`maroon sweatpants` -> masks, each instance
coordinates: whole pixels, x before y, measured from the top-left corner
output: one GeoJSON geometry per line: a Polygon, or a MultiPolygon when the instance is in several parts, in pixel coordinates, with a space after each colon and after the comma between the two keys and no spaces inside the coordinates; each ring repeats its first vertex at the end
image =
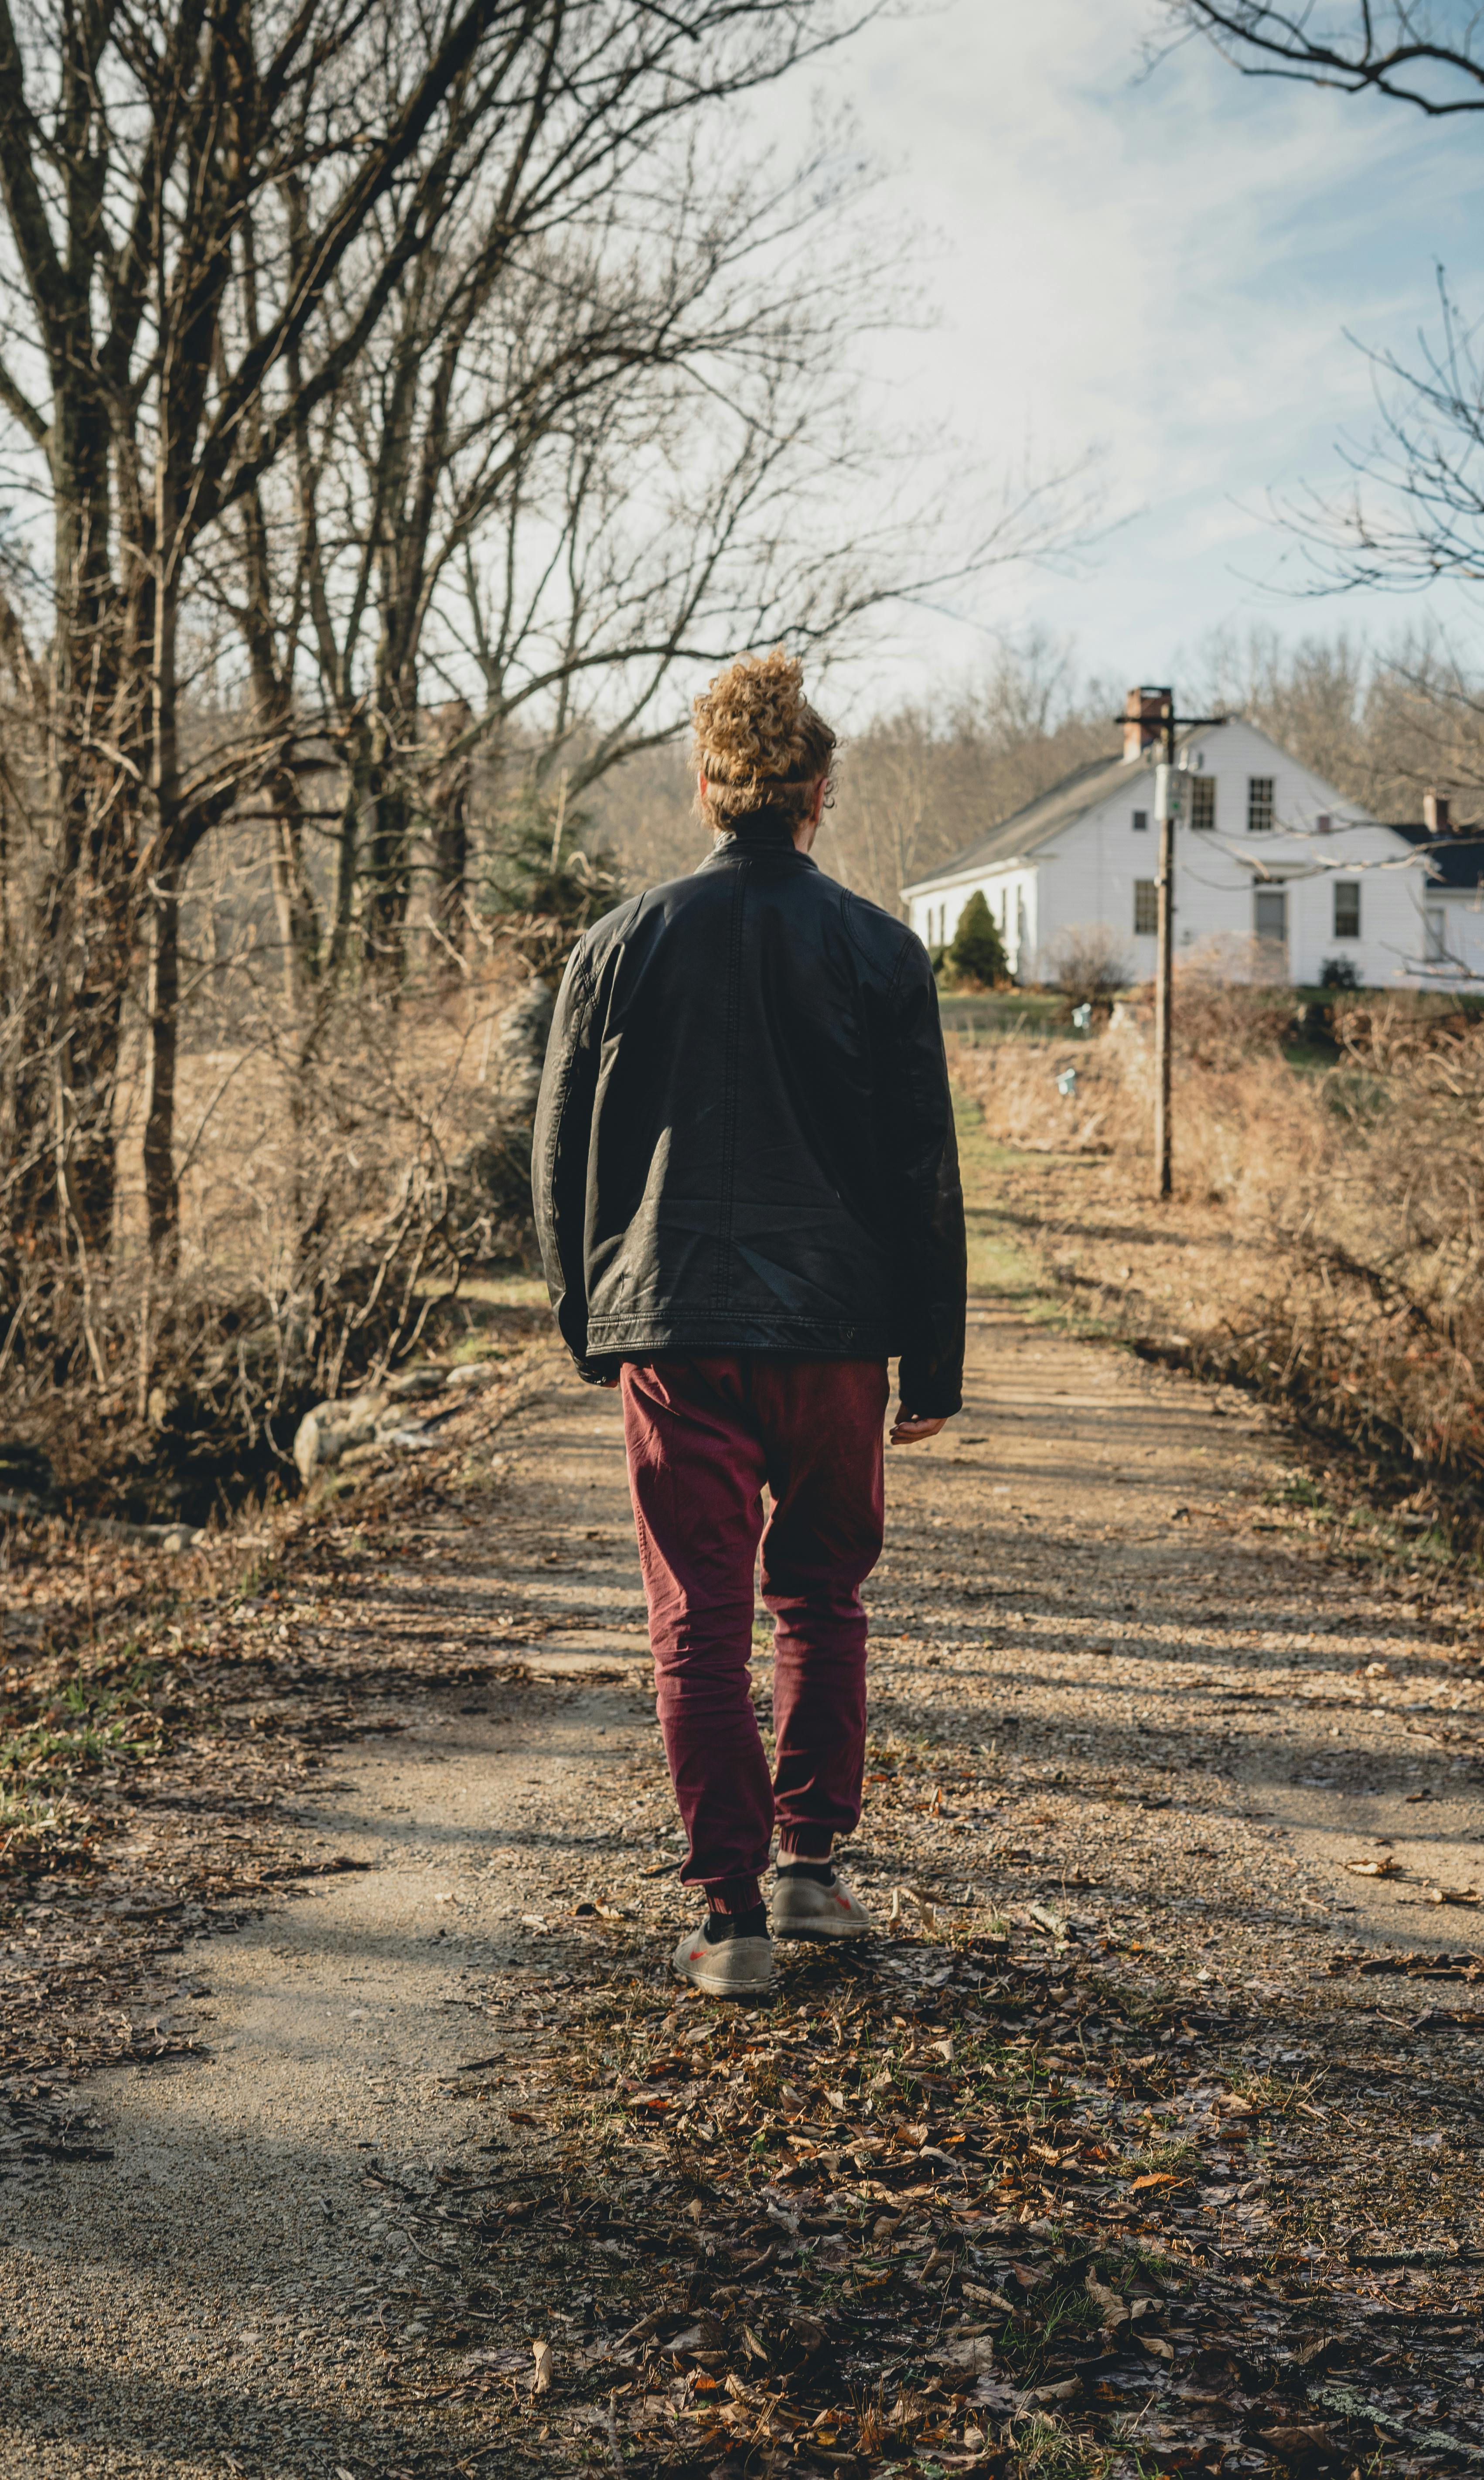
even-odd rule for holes
{"type": "Polygon", "coordinates": [[[867,1623],[858,1589],[879,1557],[883,1529],[883,1418],[889,1394],[885,1363],[742,1353],[625,1363],[622,1374],[625,1436],[656,1674],[657,1708],[689,1849],[681,1879],[704,1885],[716,1907],[738,1912],[756,1902],[775,1820],[783,1852],[820,1858],[859,1821],[865,1744],[867,1623]],[[748,1691],[755,1567],[762,1540],[762,1596],[774,1620],[774,1773],[770,1779],[748,1691]],[[766,1482],[774,1502],[765,1528],[762,1492],[766,1482]]]}

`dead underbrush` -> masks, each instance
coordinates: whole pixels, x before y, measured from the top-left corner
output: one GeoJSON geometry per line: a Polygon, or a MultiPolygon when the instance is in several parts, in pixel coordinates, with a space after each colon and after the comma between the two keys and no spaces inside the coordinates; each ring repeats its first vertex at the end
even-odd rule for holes
{"type": "Polygon", "coordinates": [[[1361,1454],[1365,1473],[1471,1551],[1484,1540],[1476,1507],[1484,1467],[1484,1026],[1410,999],[1346,1002],[1334,1010],[1332,1056],[1296,1062],[1279,1042],[1286,1024],[1267,995],[1198,980],[1181,990],[1177,1019],[1175,1198],[1163,1205],[1150,1194],[1155,1066],[1148,1024],[1118,1020],[1100,1038],[1049,1046],[1012,1040],[956,1053],[958,1080],[982,1111],[985,1132],[1022,1156],[1082,1164],[1078,1211],[1066,1216],[1050,1176],[1037,1236],[1054,1271],[1105,1322],[1297,1408],[1313,1429],[1361,1454]]]}
{"type": "Polygon", "coordinates": [[[431,1313],[470,1268],[521,1260],[529,1245],[529,1128],[544,1018],[521,968],[504,953],[458,985],[327,994],[290,1019],[270,1007],[186,1051],[181,1062],[181,1222],[170,1251],[144,1245],[136,1074],[125,1073],[118,1098],[118,1228],[107,1261],[41,1248],[0,1267],[0,1297],[14,1296],[0,1335],[0,1436],[32,1459],[31,1487],[55,1504],[203,1522],[213,1507],[234,1508],[271,1485],[298,1487],[289,1447],[307,1406],[374,1382],[414,1349],[431,1313]]]}

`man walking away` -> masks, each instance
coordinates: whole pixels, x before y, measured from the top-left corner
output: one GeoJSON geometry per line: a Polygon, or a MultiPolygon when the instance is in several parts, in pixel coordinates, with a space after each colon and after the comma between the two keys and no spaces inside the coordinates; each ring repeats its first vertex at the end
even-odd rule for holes
{"type": "Polygon", "coordinates": [[[570,960],[555,1014],[536,1123],[534,1183],[544,1267],[560,1329],[585,1379],[622,1389],[626,1445],[664,1745],[689,1847],[681,1877],[705,1891],[707,1917],[674,1955],[678,1973],[712,1995],[757,1996],[768,1988],[773,1959],[762,1886],[775,1822],[780,1836],[772,1926],[788,1937],[853,1937],[871,1925],[830,1857],[860,1819],[866,1726],[866,1620],[859,1590],[881,1551],[887,1356],[900,1354],[896,1445],[932,1436],[960,1407],[965,1299],[964,1216],[935,988],[924,948],[904,925],[823,874],[809,856],[829,788],[835,736],[803,696],[800,666],[782,652],[734,662],[694,704],[700,807],[715,847],[696,871],[625,903],[588,929],[570,960]],[[759,1542],[763,1597],[775,1624],[774,1769],[770,1779],[751,1703],[748,1670],[759,1542]]]}

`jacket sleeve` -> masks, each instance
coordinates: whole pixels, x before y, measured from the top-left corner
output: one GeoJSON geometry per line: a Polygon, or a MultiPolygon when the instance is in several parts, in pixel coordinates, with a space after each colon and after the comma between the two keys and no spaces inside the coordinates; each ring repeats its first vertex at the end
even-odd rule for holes
{"type": "Polygon", "coordinates": [[[925,951],[915,937],[909,940],[893,987],[885,1077],[884,1166],[893,1194],[893,1225],[896,1240],[897,1328],[900,1335],[899,1394],[902,1410],[924,1417],[947,1416],[961,1408],[967,1293],[966,1233],[953,1115],[934,980],[925,951]]]}
{"type": "Polygon", "coordinates": [[[587,962],[581,943],[570,958],[556,1003],[539,1092],[533,1141],[533,1201],[543,1270],[558,1326],[582,1377],[597,1384],[616,1374],[616,1362],[589,1359],[586,1349],[588,1313],[585,1253],[586,1205],[590,1134],[597,1075],[599,1043],[596,997],[587,962]]]}

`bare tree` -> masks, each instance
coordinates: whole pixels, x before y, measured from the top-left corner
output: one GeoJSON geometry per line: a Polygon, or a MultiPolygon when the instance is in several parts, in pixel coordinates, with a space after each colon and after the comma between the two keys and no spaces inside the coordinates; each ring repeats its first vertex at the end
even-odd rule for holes
{"type": "MultiPolygon", "coordinates": [[[[1471,586],[1484,579],[1484,360],[1477,324],[1462,314],[1440,269],[1437,328],[1419,337],[1416,358],[1370,349],[1380,418],[1370,438],[1341,444],[1352,479],[1342,490],[1302,488],[1275,498],[1275,513],[1308,555],[1307,592],[1323,595],[1356,588],[1415,593],[1443,579],[1471,586]]],[[[1391,98],[1436,119],[1484,112],[1484,20],[1472,7],[1423,5],[1423,0],[1333,0],[1330,6],[1269,7],[1257,0],[1168,0],[1169,15],[1182,32],[1205,35],[1241,72],[1391,98]]],[[[1435,634],[1393,650],[1368,684],[1365,734],[1375,746],[1369,763],[1311,762],[1385,814],[1404,802],[1414,815],[1419,788],[1440,776],[1465,788],[1484,785],[1484,708],[1476,685],[1435,634]]]]}
{"type": "Polygon", "coordinates": [[[947,862],[1078,767],[1116,750],[1117,735],[1108,720],[1118,702],[1104,684],[1078,678],[1071,648],[1042,633],[1002,643],[983,676],[924,706],[909,706],[879,718],[848,743],[841,772],[840,798],[821,849],[848,882],[891,909],[898,908],[901,887],[947,862]]]}
{"type": "Polygon", "coordinates": [[[61,1227],[85,1254],[107,1249],[113,1221],[112,1103],[122,1002],[142,943],[147,951],[144,1157],[150,1245],[169,1254],[177,1212],[172,1170],[180,888],[193,850],[237,799],[282,765],[281,685],[232,738],[191,752],[183,732],[183,628],[225,527],[263,486],[361,364],[478,182],[501,192],[501,250],[591,205],[666,119],[766,82],[840,36],[845,16],[817,0],[470,0],[425,15],[385,0],[236,0],[214,16],[190,0],[75,13],[67,0],[45,0],[19,22],[0,0],[0,174],[10,306],[0,393],[39,520],[27,594],[11,594],[4,618],[34,728],[28,804],[44,821],[43,855],[27,896],[30,955],[13,989],[5,1085],[12,1223],[61,1227]]]}
{"type": "Polygon", "coordinates": [[[1375,92],[1407,103],[1434,118],[1484,110],[1484,27],[1473,6],[1428,0],[1332,0],[1327,8],[1303,0],[1297,6],[1272,7],[1260,0],[1167,0],[1168,13],[1181,30],[1204,34],[1244,74],[1294,80],[1354,93],[1375,92]]]}

